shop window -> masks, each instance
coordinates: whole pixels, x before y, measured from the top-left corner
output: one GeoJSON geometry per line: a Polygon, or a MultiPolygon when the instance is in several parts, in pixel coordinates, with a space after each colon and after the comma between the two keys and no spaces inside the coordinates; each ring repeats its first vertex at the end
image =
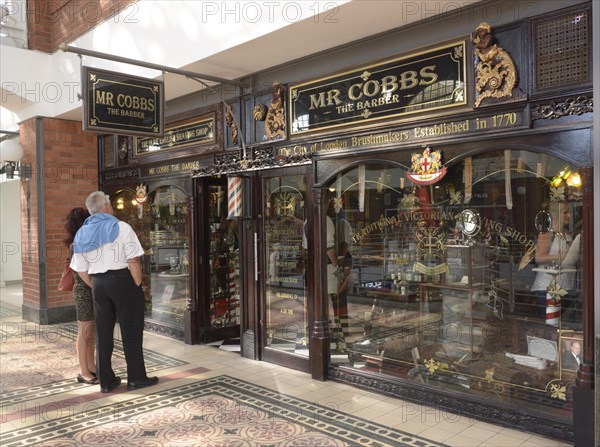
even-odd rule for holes
{"type": "Polygon", "coordinates": [[[448,167],[446,174],[439,182],[423,186],[412,183],[404,166],[376,165],[360,166],[338,176],[327,188],[329,206],[326,225],[337,266],[328,265],[329,319],[332,338],[331,363],[361,370],[366,370],[432,386],[547,412],[568,422],[572,413],[572,392],[577,362],[572,352],[581,347],[582,321],[581,184],[575,168],[554,157],[523,151],[499,151],[467,159],[448,167]]]}
{"type": "Polygon", "coordinates": [[[189,257],[187,216],[188,212],[187,198],[183,191],[173,186],[163,186],[150,193],[143,203],[138,202],[136,193],[127,190],[119,192],[111,198],[116,217],[130,224],[136,232],[145,252],[143,259],[143,287],[146,298],[146,318],[152,321],[183,329],[183,315],[189,294],[189,276],[188,263],[189,257]]]}

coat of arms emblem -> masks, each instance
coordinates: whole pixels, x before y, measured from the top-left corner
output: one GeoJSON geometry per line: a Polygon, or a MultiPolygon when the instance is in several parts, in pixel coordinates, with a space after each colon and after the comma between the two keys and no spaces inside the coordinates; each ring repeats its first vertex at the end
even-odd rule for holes
{"type": "Polygon", "coordinates": [[[408,179],[414,183],[421,185],[427,185],[436,183],[443,178],[446,173],[446,167],[443,166],[441,160],[441,152],[437,150],[433,152],[429,146],[421,154],[417,153],[412,154],[411,159],[411,171],[407,173],[408,179]]]}

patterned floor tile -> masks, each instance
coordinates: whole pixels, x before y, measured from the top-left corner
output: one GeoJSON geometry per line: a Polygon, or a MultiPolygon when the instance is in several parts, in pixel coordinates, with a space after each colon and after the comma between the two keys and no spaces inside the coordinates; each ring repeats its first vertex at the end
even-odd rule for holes
{"type": "MultiPolygon", "coordinates": [[[[77,383],[76,378],[79,371],[75,345],[77,330],[75,323],[55,325],[41,325],[29,322],[5,322],[1,323],[4,331],[0,336],[0,358],[2,365],[0,372],[0,391],[2,395],[2,406],[12,405],[79,389],[83,386],[92,386],[77,383]]],[[[172,367],[184,365],[188,363],[144,348],[146,368],[149,374],[172,367]]],[[[113,368],[116,374],[126,377],[126,370],[122,342],[117,338],[113,355],[113,368]]]]}
{"type": "Polygon", "coordinates": [[[331,408],[289,396],[228,376],[218,376],[101,407],[96,407],[93,412],[81,411],[16,430],[2,432],[3,447],[44,446],[147,446],[151,447],[192,446],[253,446],[286,447],[299,446],[364,447],[435,447],[444,445],[432,441],[362,419],[331,408]]]}

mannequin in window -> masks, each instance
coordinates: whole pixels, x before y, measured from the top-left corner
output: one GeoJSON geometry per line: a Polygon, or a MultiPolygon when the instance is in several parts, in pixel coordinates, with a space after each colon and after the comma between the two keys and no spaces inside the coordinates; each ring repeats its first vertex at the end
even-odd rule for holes
{"type": "Polygon", "coordinates": [[[327,292],[333,306],[334,318],[334,323],[332,327],[332,338],[336,340],[337,348],[345,347],[345,340],[343,340],[343,334],[341,330],[341,325],[339,317],[339,305],[337,292],[338,288],[338,281],[336,275],[339,266],[336,245],[335,218],[336,218],[333,199],[329,201],[326,217],[326,240],[327,266],[327,292]]]}
{"type": "Polygon", "coordinates": [[[337,282],[336,298],[333,301],[336,324],[340,332],[339,341],[336,346],[336,351],[345,352],[346,348],[346,339],[349,335],[348,298],[348,292],[351,284],[352,258],[351,251],[353,230],[345,215],[344,211],[340,210],[337,216],[335,228],[336,232],[337,260],[338,267],[335,274],[337,282]]]}
{"type": "MultiPolygon", "coordinates": [[[[535,260],[539,267],[547,267],[550,271],[553,267],[572,270],[578,257],[580,235],[573,241],[569,228],[570,216],[568,204],[564,202],[551,202],[547,208],[551,221],[551,228],[547,231],[541,231],[538,236],[535,249],[535,260]],[[569,250],[572,245],[573,250],[569,250]]],[[[547,290],[554,278],[567,293],[574,289],[574,272],[565,272],[555,275],[545,271],[538,271],[531,289],[535,292],[537,304],[540,311],[540,317],[546,320],[547,290]]]]}

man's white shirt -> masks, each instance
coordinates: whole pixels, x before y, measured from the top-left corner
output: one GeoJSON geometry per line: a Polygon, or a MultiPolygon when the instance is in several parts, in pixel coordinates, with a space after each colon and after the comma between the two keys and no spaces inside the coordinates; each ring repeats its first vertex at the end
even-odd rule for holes
{"type": "Polygon", "coordinates": [[[86,272],[89,274],[95,274],[104,273],[109,270],[118,270],[128,268],[128,260],[144,255],[144,251],[139,241],[137,236],[129,224],[120,221],[118,222],[119,232],[117,238],[112,242],[103,245],[96,249],[83,253],[75,253],[71,260],[70,266],[74,271],[81,272],[86,272]]]}

